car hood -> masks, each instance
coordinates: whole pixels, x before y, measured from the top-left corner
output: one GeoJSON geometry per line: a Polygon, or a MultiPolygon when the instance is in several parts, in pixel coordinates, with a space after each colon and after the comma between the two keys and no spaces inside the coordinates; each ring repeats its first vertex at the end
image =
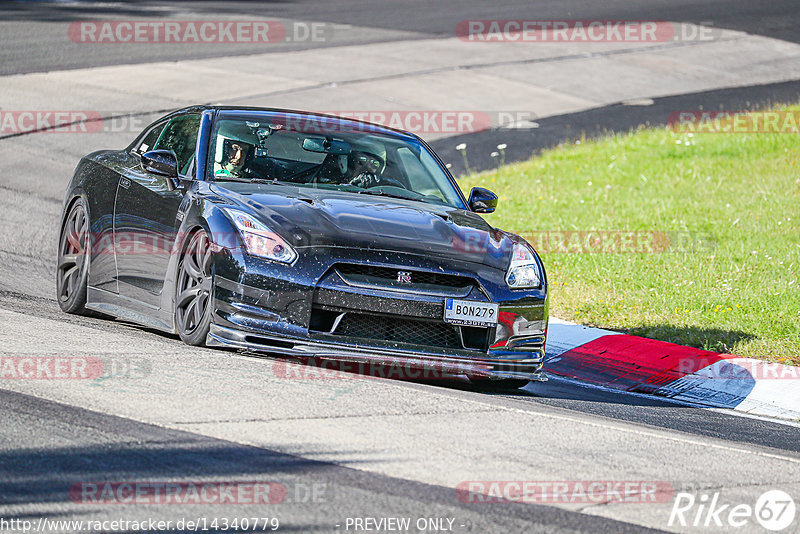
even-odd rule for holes
{"type": "Polygon", "coordinates": [[[492,227],[477,214],[456,208],[400,199],[283,185],[226,182],[213,184],[210,188],[217,194],[238,206],[232,206],[253,215],[297,248],[320,246],[332,246],[380,250],[389,250],[477,263],[505,270],[509,263],[513,241],[511,235],[492,227]]]}

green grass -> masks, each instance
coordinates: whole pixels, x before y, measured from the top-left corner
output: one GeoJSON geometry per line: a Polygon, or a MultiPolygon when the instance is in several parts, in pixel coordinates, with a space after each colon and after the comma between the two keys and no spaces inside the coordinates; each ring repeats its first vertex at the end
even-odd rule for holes
{"type": "MultiPolygon", "coordinates": [[[[530,237],[536,247],[538,231],[620,230],[664,233],[682,236],[679,244],[672,243],[665,252],[567,253],[541,249],[550,284],[551,316],[699,348],[800,365],[800,155],[800,134],[680,134],[661,127],[565,145],[547,151],[529,161],[501,167],[494,171],[464,177],[458,181],[464,191],[479,185],[496,191],[501,199],[496,213],[486,217],[492,225],[530,237]]],[[[799,106],[778,109],[800,110],[799,106]]]]}

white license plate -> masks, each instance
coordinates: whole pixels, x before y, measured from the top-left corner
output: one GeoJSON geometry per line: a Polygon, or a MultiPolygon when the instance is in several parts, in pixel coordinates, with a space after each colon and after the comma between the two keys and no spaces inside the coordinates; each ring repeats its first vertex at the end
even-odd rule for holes
{"type": "Polygon", "coordinates": [[[498,305],[493,303],[486,303],[471,301],[456,300],[449,298],[445,299],[444,316],[444,321],[452,324],[468,326],[489,327],[493,327],[497,325],[498,311],[498,305]]]}

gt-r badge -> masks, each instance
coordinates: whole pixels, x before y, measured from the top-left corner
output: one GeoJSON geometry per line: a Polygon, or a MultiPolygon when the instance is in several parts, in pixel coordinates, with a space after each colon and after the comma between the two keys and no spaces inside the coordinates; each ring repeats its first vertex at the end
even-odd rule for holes
{"type": "Polygon", "coordinates": [[[410,284],[412,283],[411,276],[411,272],[405,271],[398,271],[397,278],[397,282],[399,283],[406,284],[410,284]]]}

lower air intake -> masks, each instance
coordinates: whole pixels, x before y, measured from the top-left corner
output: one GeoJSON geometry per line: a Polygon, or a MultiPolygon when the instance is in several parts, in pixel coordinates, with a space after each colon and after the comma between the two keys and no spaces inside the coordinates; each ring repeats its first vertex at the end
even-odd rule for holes
{"type": "Polygon", "coordinates": [[[345,314],[333,334],[345,336],[415,344],[436,347],[461,349],[462,346],[454,326],[446,323],[429,321],[403,319],[355,313],[350,312],[345,314]]]}

